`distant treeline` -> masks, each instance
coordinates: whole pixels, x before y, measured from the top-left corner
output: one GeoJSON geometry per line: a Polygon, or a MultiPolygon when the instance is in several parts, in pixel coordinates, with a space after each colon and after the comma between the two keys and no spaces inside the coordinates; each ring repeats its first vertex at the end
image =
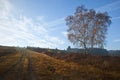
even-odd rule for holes
{"type": "MultiPolygon", "coordinates": [[[[70,48],[69,48],[66,50],[52,49],[46,48],[42,48],[36,47],[38,48],[34,47],[27,47],[28,49],[38,52],[51,53],[51,54],[58,53],[68,53],[66,54],[73,53],[79,53],[84,54],[84,49],[70,48]]],[[[105,49],[94,48],[92,49],[88,49],[89,53],[88,51],[88,54],[97,55],[104,55],[102,56],[107,55],[109,55],[109,52],[105,49]]]]}
{"type": "MultiPolygon", "coordinates": [[[[84,49],[72,48],[67,48],[67,50],[60,50],[56,48],[56,49],[43,48],[35,47],[28,47],[26,48],[37,52],[42,52],[47,54],[50,53],[48,54],[62,53],[66,54],[73,53],[77,53],[84,54],[84,49]]],[[[88,54],[96,55],[107,56],[107,55],[110,56],[120,56],[120,50],[109,50],[109,51],[105,49],[97,48],[89,48],[88,50],[88,54]]]]}
{"type": "Polygon", "coordinates": [[[56,48],[56,49],[45,48],[33,47],[28,47],[26,48],[37,52],[44,53],[50,52],[57,53],[67,53],[67,51],[65,50],[60,50],[56,48]]]}
{"type": "Polygon", "coordinates": [[[0,56],[2,56],[13,53],[16,53],[16,48],[14,47],[2,46],[0,46],[0,56]]]}
{"type": "MultiPolygon", "coordinates": [[[[96,48],[90,48],[86,51],[89,51],[86,53],[90,54],[95,55],[109,55],[109,53],[106,49],[96,48]]],[[[72,48],[68,48],[67,51],[70,52],[80,53],[84,53],[85,50],[84,49],[72,48]]]]}
{"type": "MultiPolygon", "coordinates": [[[[34,51],[38,52],[42,53],[40,52],[45,53],[51,55],[59,55],[57,54],[61,55],[65,54],[63,55],[68,54],[75,53],[84,54],[84,49],[72,48],[68,47],[67,50],[60,50],[56,48],[56,49],[45,48],[35,47],[28,47],[26,48],[34,51]]],[[[89,48],[88,50],[88,54],[97,55],[106,56],[104,55],[113,56],[120,56],[120,50],[109,50],[109,51],[105,49],[95,48],[89,48]]],[[[16,52],[16,48],[18,47],[12,47],[4,46],[0,46],[0,56],[1,56],[11,53],[15,53],[16,52]]]]}
{"type": "Polygon", "coordinates": [[[109,50],[109,55],[112,56],[120,56],[120,50],[109,50]]]}

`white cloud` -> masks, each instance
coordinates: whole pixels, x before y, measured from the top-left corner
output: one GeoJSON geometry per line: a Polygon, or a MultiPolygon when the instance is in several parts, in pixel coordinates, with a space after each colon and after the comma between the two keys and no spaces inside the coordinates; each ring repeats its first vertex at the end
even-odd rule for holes
{"type": "MultiPolygon", "coordinates": [[[[46,27],[47,23],[43,20],[44,18],[44,16],[40,16],[35,19],[29,18],[24,15],[17,15],[20,17],[15,17],[13,13],[12,14],[10,13],[13,7],[13,6],[10,2],[10,0],[1,0],[0,3],[1,6],[2,3],[3,5],[2,7],[0,6],[1,11],[2,10],[0,13],[1,16],[5,16],[1,18],[0,19],[0,45],[4,45],[17,46],[34,46],[50,48],[56,48],[63,45],[64,43],[64,41],[58,37],[49,35],[49,30],[46,29],[46,27]],[[6,14],[3,13],[6,12],[6,14]],[[9,12],[9,16],[8,14],[9,12]],[[11,7],[8,7],[9,6],[11,7]]],[[[51,26],[55,23],[49,23],[51,26]]],[[[57,25],[57,22],[56,23],[57,25]]]]}
{"type": "Polygon", "coordinates": [[[0,18],[6,18],[6,16],[9,16],[13,9],[14,9],[12,4],[11,4],[9,0],[0,0],[0,18]]]}
{"type": "Polygon", "coordinates": [[[120,19],[120,17],[113,17],[112,20],[115,20],[120,19]]]}
{"type": "Polygon", "coordinates": [[[68,32],[64,31],[64,32],[61,33],[66,37],[67,37],[68,32]]]}
{"type": "Polygon", "coordinates": [[[60,38],[56,37],[52,37],[50,38],[48,37],[52,43],[54,42],[58,44],[64,44],[65,42],[60,40],[60,38]]]}
{"type": "Polygon", "coordinates": [[[116,1],[115,1],[111,3],[105,5],[101,7],[96,9],[98,11],[105,11],[109,12],[120,9],[120,5],[119,7],[120,3],[120,0],[116,1]]]}
{"type": "Polygon", "coordinates": [[[57,25],[64,24],[65,22],[65,17],[58,19],[48,23],[46,26],[51,27],[53,27],[57,25]]]}
{"type": "Polygon", "coordinates": [[[120,39],[117,39],[112,42],[120,42],[120,39]]]}

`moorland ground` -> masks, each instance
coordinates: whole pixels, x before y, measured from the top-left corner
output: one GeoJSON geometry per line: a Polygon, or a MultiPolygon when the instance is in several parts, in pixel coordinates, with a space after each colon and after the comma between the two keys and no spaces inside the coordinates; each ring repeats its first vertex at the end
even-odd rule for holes
{"type": "Polygon", "coordinates": [[[120,57],[116,56],[105,56],[91,55],[87,54],[87,55],[75,53],[66,54],[60,53],[54,53],[49,51],[43,52],[37,52],[24,48],[5,48],[1,47],[0,50],[0,80],[120,80],[120,57]]]}

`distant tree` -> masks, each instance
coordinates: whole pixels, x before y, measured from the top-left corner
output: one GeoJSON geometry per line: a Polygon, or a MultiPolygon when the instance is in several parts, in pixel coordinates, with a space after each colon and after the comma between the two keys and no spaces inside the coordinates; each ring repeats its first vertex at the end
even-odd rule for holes
{"type": "Polygon", "coordinates": [[[70,51],[71,49],[70,45],[69,47],[68,45],[67,51],[70,51]]]}
{"type": "Polygon", "coordinates": [[[58,50],[58,48],[54,49],[57,50],[58,50]]]}
{"type": "Polygon", "coordinates": [[[85,51],[86,54],[87,52],[87,48],[91,47],[92,49],[94,46],[99,47],[103,47],[105,43],[105,40],[108,26],[111,24],[110,16],[108,16],[107,12],[103,13],[100,12],[96,13],[96,11],[92,9],[89,9],[85,8],[82,4],[82,6],[77,7],[75,14],[70,16],[66,17],[66,25],[69,27],[67,31],[68,31],[68,38],[70,41],[71,42],[75,45],[79,47],[83,47],[85,51]]]}

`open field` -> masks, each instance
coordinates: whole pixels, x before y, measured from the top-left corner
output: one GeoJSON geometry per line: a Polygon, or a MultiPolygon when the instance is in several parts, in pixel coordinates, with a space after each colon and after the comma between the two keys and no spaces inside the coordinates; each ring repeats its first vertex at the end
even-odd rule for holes
{"type": "Polygon", "coordinates": [[[18,48],[17,50],[16,48],[17,52],[18,53],[13,53],[5,55],[0,57],[1,62],[0,63],[0,80],[35,80],[31,78],[33,77],[32,73],[32,69],[31,71],[32,68],[29,54],[27,50],[18,48]]]}
{"type": "Polygon", "coordinates": [[[35,52],[24,48],[14,48],[16,49],[15,52],[9,54],[3,55],[5,56],[0,56],[0,80],[120,80],[120,57],[101,56],[84,55],[76,54],[65,54],[64,56],[59,54],[55,56],[50,55],[49,53],[47,54],[35,52]]]}

